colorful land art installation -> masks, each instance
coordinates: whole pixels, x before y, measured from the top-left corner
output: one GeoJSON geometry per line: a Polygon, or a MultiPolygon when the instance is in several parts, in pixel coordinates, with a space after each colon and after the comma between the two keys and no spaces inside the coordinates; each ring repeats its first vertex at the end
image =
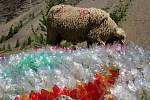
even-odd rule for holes
{"type": "Polygon", "coordinates": [[[62,95],[64,95],[70,97],[74,100],[100,100],[98,99],[104,100],[104,98],[106,98],[110,100],[114,99],[113,96],[112,97],[109,87],[110,89],[110,86],[114,85],[115,81],[119,74],[119,70],[115,67],[113,66],[108,69],[107,69],[110,75],[107,75],[105,76],[97,72],[95,76],[95,78],[93,82],[84,83],[78,82],[77,88],[70,90],[66,87],[62,90],[56,85],[52,87],[52,91],[50,92],[46,90],[43,89],[39,92],[37,92],[31,91],[29,95],[27,96],[19,96],[14,99],[17,100],[54,100],[58,97],[62,95]]]}
{"type": "Polygon", "coordinates": [[[34,49],[24,52],[7,56],[0,56],[0,98],[3,100],[56,100],[62,100],[64,99],[57,99],[61,96],[65,96],[69,98],[65,100],[150,100],[150,73],[150,51],[147,51],[131,42],[124,46],[118,44],[110,46],[96,46],[91,48],[74,50],[62,48],[54,47],[44,47],[36,50],[34,49]]]}

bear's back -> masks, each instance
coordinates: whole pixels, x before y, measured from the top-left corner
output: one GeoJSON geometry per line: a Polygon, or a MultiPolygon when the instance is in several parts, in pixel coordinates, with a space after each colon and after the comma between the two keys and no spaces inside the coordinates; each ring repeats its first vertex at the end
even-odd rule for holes
{"type": "Polygon", "coordinates": [[[86,27],[89,22],[89,14],[88,9],[85,8],[73,7],[69,5],[57,5],[53,7],[52,7],[50,11],[49,18],[51,21],[52,28],[53,27],[58,27],[63,29],[74,30],[79,30],[85,28],[83,27],[87,28],[86,27]]]}

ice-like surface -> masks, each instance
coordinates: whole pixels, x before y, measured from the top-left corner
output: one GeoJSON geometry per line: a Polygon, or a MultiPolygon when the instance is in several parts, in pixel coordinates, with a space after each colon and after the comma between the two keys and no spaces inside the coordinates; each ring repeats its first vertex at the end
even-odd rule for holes
{"type": "Polygon", "coordinates": [[[150,94],[150,53],[149,51],[145,51],[140,47],[136,45],[131,42],[131,43],[125,46],[116,45],[112,46],[101,47],[97,46],[89,49],[83,49],[72,51],[73,50],[56,49],[52,47],[42,48],[38,50],[32,50],[18,54],[12,55],[8,57],[0,57],[0,95],[4,100],[9,99],[13,99],[17,95],[21,93],[27,93],[31,90],[39,91],[41,88],[47,89],[56,84],[62,88],[66,86],[73,87],[76,85],[76,80],[80,80],[86,82],[91,81],[94,77],[95,72],[98,71],[105,73],[105,69],[101,65],[107,65],[116,64],[120,70],[120,74],[116,84],[111,90],[114,95],[116,96],[117,100],[138,100],[142,98],[150,99],[147,94],[150,94]]]}

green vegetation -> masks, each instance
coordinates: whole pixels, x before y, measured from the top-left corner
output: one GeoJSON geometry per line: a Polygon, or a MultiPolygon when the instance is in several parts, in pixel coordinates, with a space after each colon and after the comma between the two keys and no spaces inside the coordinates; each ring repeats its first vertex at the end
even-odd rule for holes
{"type": "MultiPolygon", "coordinates": [[[[6,21],[6,23],[13,19],[14,18],[13,15],[8,15],[6,21]]],[[[11,14],[12,14],[12,13],[11,12],[11,14]]]]}
{"type": "Polygon", "coordinates": [[[124,8],[124,6],[119,6],[114,12],[110,14],[110,16],[117,24],[126,16],[126,12],[128,8],[128,4],[126,4],[124,8]]]}
{"type": "Polygon", "coordinates": [[[102,10],[107,11],[111,8],[108,7],[104,7],[106,8],[102,8],[102,10]]]}
{"type": "Polygon", "coordinates": [[[17,39],[16,46],[15,45],[16,48],[20,46],[19,39],[17,39]]]}
{"type": "Polygon", "coordinates": [[[1,43],[9,39],[14,36],[14,35],[18,33],[18,32],[23,26],[23,24],[21,20],[18,25],[14,27],[12,26],[14,25],[11,26],[7,35],[7,36],[2,35],[0,40],[0,44],[1,43]]]}
{"type": "Polygon", "coordinates": [[[45,14],[42,10],[41,14],[42,12],[42,18],[38,21],[40,21],[39,25],[41,29],[43,32],[47,32],[47,23],[48,13],[52,6],[63,3],[66,1],[64,0],[47,0],[45,1],[47,5],[46,6],[46,12],[45,14]]]}
{"type": "Polygon", "coordinates": [[[41,29],[43,32],[47,32],[47,15],[45,15],[42,11],[42,19],[38,20],[40,21],[39,25],[41,29]]]}
{"type": "Polygon", "coordinates": [[[35,34],[32,42],[32,45],[46,45],[47,44],[46,41],[46,36],[42,34],[36,34],[36,36],[35,34]]]}
{"type": "Polygon", "coordinates": [[[34,36],[32,38],[30,37],[22,43],[21,47],[19,48],[22,50],[28,48],[40,46],[42,46],[47,44],[46,41],[46,36],[42,34],[34,34],[34,36]]]}
{"type": "Polygon", "coordinates": [[[142,89],[139,91],[138,100],[148,100],[148,94],[146,94],[146,90],[144,89],[142,89]]]}
{"type": "Polygon", "coordinates": [[[62,46],[66,48],[76,48],[75,45],[74,46],[72,42],[65,41],[67,40],[62,40],[60,44],[62,46]]]}
{"type": "Polygon", "coordinates": [[[2,35],[0,39],[0,43],[2,43],[7,40],[11,38],[16,34],[18,33],[21,28],[33,19],[35,18],[35,17],[34,13],[33,13],[29,15],[29,18],[26,18],[20,21],[19,22],[16,26],[12,25],[9,30],[7,35],[2,35]]]}
{"type": "Polygon", "coordinates": [[[22,50],[22,49],[26,48],[27,44],[25,40],[22,44],[20,49],[22,50]]]}
{"type": "MultiPolygon", "coordinates": [[[[48,17],[48,13],[52,6],[63,3],[66,1],[64,0],[47,0],[45,1],[47,5],[46,6],[46,10],[45,14],[43,10],[41,13],[42,13],[42,17],[39,21],[41,22],[39,24],[40,28],[44,33],[45,35],[47,32],[47,27],[48,19],[47,21],[48,17]]],[[[37,35],[34,30],[32,26],[32,31],[33,31],[35,35],[33,40],[33,44],[35,45],[39,44],[43,45],[47,44],[46,41],[46,36],[43,36],[43,34],[37,35]]]]}
{"type": "Polygon", "coordinates": [[[4,40],[5,42],[6,36],[4,35],[2,35],[0,41],[1,44],[4,40]]]}
{"type": "Polygon", "coordinates": [[[48,13],[52,6],[60,4],[65,2],[65,0],[46,0],[46,5],[47,3],[46,10],[47,8],[46,13],[47,16],[48,14],[48,13]]]}
{"type": "Polygon", "coordinates": [[[13,26],[11,26],[8,34],[6,38],[7,39],[11,38],[14,34],[13,31],[13,26]]]}
{"type": "Polygon", "coordinates": [[[75,5],[81,1],[82,0],[65,0],[68,2],[65,2],[66,4],[75,5]]]}
{"type": "Polygon", "coordinates": [[[10,43],[9,45],[8,43],[7,50],[9,50],[10,52],[11,48],[10,43]]]}
{"type": "Polygon", "coordinates": [[[30,45],[32,41],[31,38],[32,37],[29,37],[27,43],[27,45],[30,45]]]}
{"type": "MultiPolygon", "coordinates": [[[[134,1],[132,0],[128,1],[130,2],[124,3],[125,2],[120,0],[120,5],[117,6],[115,10],[111,13],[110,12],[110,17],[118,24],[126,15],[128,8],[131,3],[131,1],[134,1]]],[[[107,10],[108,10],[108,9],[107,8],[107,10]]]]}
{"type": "Polygon", "coordinates": [[[34,13],[33,13],[29,15],[29,19],[34,19],[35,17],[34,13]]]}
{"type": "Polygon", "coordinates": [[[5,50],[5,45],[3,45],[2,50],[5,50]]]}

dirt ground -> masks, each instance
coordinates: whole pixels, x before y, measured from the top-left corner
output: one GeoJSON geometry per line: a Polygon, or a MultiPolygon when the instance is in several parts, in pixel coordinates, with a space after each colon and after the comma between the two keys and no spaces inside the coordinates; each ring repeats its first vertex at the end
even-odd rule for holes
{"type": "Polygon", "coordinates": [[[150,50],[150,0],[135,0],[129,8],[128,11],[126,19],[126,21],[122,22],[121,25],[126,32],[127,34],[127,39],[132,41],[139,45],[144,47],[145,48],[150,50]]]}

